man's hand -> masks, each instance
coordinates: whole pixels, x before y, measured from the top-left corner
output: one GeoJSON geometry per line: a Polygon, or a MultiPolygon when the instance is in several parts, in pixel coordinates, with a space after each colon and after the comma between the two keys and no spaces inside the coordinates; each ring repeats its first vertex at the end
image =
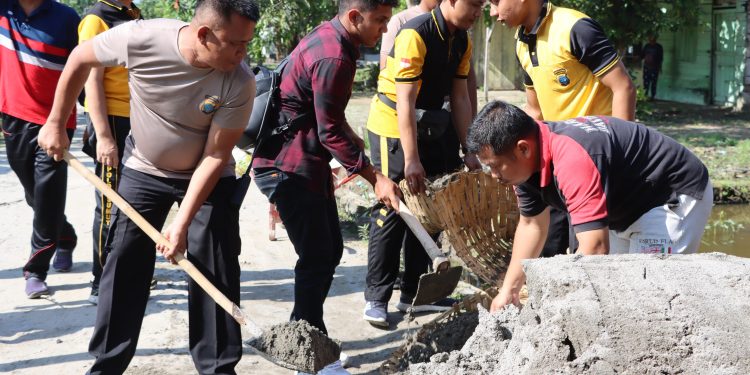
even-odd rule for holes
{"type": "Polygon", "coordinates": [[[157,243],[156,248],[165,258],[173,264],[177,264],[174,256],[178,253],[184,254],[186,250],[187,236],[187,231],[184,227],[171,223],[164,232],[164,235],[169,242],[171,246],[162,245],[157,243]]]}
{"type": "Polygon", "coordinates": [[[97,160],[104,165],[117,168],[119,165],[119,159],[117,145],[115,141],[110,137],[99,137],[97,140],[96,152],[96,156],[97,160]]]}
{"type": "Polygon", "coordinates": [[[56,161],[61,161],[63,158],[64,151],[68,149],[70,145],[70,141],[68,137],[64,126],[52,123],[48,120],[41,128],[38,137],[38,145],[42,150],[46,151],[47,155],[51,157],[56,161]]]}
{"type": "Polygon", "coordinates": [[[375,172],[376,183],[374,185],[374,189],[377,199],[384,204],[390,209],[399,210],[399,203],[403,194],[396,183],[395,183],[386,176],[379,172],[375,172]]]}
{"type": "Polygon", "coordinates": [[[420,194],[426,192],[425,179],[426,173],[420,161],[418,160],[411,162],[405,162],[405,170],[404,168],[405,179],[409,188],[409,191],[413,194],[420,194]]]}
{"type": "Polygon", "coordinates": [[[520,305],[519,291],[514,291],[509,288],[503,287],[500,292],[493,300],[490,307],[490,313],[497,311],[502,310],[508,305],[512,303],[517,306],[521,306],[520,305]]]}
{"type": "Polygon", "coordinates": [[[471,171],[478,170],[482,170],[482,166],[478,159],[476,154],[472,153],[466,153],[463,158],[465,166],[471,171]]]}

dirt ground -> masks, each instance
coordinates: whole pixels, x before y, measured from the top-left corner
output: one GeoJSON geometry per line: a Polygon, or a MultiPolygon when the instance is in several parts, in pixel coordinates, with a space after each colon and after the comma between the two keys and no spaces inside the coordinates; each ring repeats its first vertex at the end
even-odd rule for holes
{"type": "MultiPolygon", "coordinates": [[[[83,374],[93,362],[87,351],[97,309],[86,301],[90,291],[91,270],[91,225],[94,203],[94,190],[70,168],[66,209],[68,220],[75,226],[79,240],[78,247],[74,253],[74,267],[70,273],[50,272],[47,281],[53,295],[46,299],[28,300],[25,295],[21,268],[28,256],[33,211],[25,204],[22,187],[8,165],[3,142],[0,143],[0,218],[5,228],[0,234],[0,244],[4,256],[0,258],[0,339],[0,373],[19,374],[83,374]]],[[[248,315],[264,328],[287,320],[292,307],[293,271],[296,255],[283,230],[277,229],[278,241],[268,241],[268,203],[253,184],[241,210],[242,251],[241,258],[241,306],[248,315]]],[[[429,320],[432,315],[422,315],[409,325],[394,308],[399,292],[394,293],[389,311],[391,326],[388,330],[374,328],[362,320],[364,281],[367,255],[366,244],[360,241],[346,241],[344,254],[325,306],[326,322],[332,337],[343,341],[343,351],[351,357],[351,373],[375,373],[379,365],[401,344],[404,333],[429,320]]],[[[128,374],[190,374],[195,372],[188,349],[186,274],[158,257],[155,275],[159,285],[151,294],[136,354],[128,370],[128,374]]],[[[246,351],[236,370],[242,374],[289,374],[290,371],[275,367],[258,356],[246,351]]],[[[82,154],[78,131],[72,148],[74,154],[93,168],[89,158],[82,154]]]]}

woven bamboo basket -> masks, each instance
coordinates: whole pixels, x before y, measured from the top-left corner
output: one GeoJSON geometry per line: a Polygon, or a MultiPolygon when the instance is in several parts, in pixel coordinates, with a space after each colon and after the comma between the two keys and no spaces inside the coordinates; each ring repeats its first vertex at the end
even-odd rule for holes
{"type": "Polygon", "coordinates": [[[519,218],[519,212],[516,196],[511,185],[503,184],[488,174],[481,172],[459,172],[439,178],[435,183],[428,184],[428,194],[412,195],[409,191],[404,180],[400,183],[406,203],[428,232],[432,234],[444,231],[457,256],[461,259],[472,272],[488,283],[499,283],[506,271],[510,260],[511,243],[519,218]]]}

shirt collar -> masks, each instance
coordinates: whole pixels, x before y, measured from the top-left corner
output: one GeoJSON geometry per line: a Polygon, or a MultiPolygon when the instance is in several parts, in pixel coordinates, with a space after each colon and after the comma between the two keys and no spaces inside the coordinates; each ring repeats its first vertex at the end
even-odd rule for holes
{"type": "MultiPolygon", "coordinates": [[[[54,0],[44,0],[32,13],[26,16],[26,18],[30,18],[38,14],[46,11],[51,8],[52,4],[54,0]]],[[[13,0],[13,3],[15,10],[13,11],[17,14],[25,14],[18,0],[13,0]]]]}
{"type": "Polygon", "coordinates": [[[438,32],[440,37],[444,42],[446,39],[446,37],[450,37],[450,33],[439,5],[438,7],[431,11],[431,15],[433,19],[433,21],[438,28],[438,32]]]}
{"type": "Polygon", "coordinates": [[[359,59],[359,47],[358,43],[356,43],[348,32],[344,27],[337,15],[330,22],[333,27],[337,32],[343,36],[343,39],[348,43],[344,43],[345,47],[351,56],[353,60],[359,59]]]}
{"type": "Polygon", "coordinates": [[[519,26],[516,34],[516,38],[524,41],[525,37],[536,37],[538,31],[541,26],[546,22],[553,10],[553,6],[551,2],[545,0],[542,4],[540,14],[532,30],[527,33],[523,25],[519,26]]]}
{"type": "MultiPolygon", "coordinates": [[[[129,8],[119,1],[117,0],[97,0],[100,2],[111,7],[123,12],[127,13],[129,8]]],[[[141,18],[140,15],[140,10],[136,5],[134,1],[131,4],[130,8],[134,10],[138,10],[138,17],[136,18],[141,18]]]]}
{"type": "Polygon", "coordinates": [[[540,130],[539,135],[539,144],[541,168],[540,175],[540,187],[544,187],[550,184],[552,180],[552,157],[550,149],[551,132],[548,126],[543,122],[537,121],[540,130]]]}

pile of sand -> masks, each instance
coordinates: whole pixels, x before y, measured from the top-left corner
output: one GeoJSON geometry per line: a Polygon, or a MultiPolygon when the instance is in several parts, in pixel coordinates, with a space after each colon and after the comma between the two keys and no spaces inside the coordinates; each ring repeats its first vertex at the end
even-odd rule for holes
{"type": "Polygon", "coordinates": [[[479,311],[479,325],[461,350],[433,355],[428,363],[410,365],[409,371],[414,374],[473,374],[482,373],[505,374],[535,373],[578,374],[611,374],[623,372],[637,374],[709,373],[732,374],[750,374],[750,260],[721,254],[699,254],[683,256],[634,255],[612,256],[566,256],[530,261],[525,264],[530,297],[527,304],[520,312],[513,308],[495,314],[479,311]]]}
{"type": "Polygon", "coordinates": [[[339,343],[329,338],[322,332],[305,321],[301,320],[276,325],[267,330],[259,337],[247,343],[274,359],[275,359],[309,373],[316,373],[324,367],[338,360],[341,352],[339,343]]]}

